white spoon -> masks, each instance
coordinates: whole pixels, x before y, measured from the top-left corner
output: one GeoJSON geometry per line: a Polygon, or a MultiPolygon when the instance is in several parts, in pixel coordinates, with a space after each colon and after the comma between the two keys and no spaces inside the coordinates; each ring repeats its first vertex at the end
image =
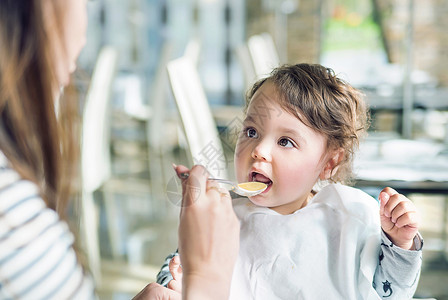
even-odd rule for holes
{"type": "MultiPolygon", "coordinates": [[[[261,193],[265,190],[266,190],[267,186],[265,183],[259,182],[246,182],[237,184],[231,181],[223,179],[213,178],[208,178],[208,180],[213,180],[223,184],[229,185],[232,188],[228,189],[231,190],[237,194],[241,196],[249,197],[257,195],[261,193]]],[[[181,172],[180,177],[185,179],[189,177],[189,173],[182,173],[181,172]]]]}

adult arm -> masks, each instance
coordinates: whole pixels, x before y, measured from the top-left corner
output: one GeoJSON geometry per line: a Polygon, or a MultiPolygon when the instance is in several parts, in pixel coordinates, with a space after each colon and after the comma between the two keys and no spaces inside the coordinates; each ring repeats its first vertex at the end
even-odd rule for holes
{"type": "Polygon", "coordinates": [[[180,214],[179,237],[179,252],[182,265],[183,276],[182,281],[182,299],[228,299],[230,288],[230,284],[234,266],[239,248],[239,222],[233,210],[231,198],[227,190],[219,188],[215,182],[207,180],[209,173],[201,166],[194,166],[190,171],[185,167],[179,166],[175,168],[178,174],[188,172],[190,176],[182,181],[183,191],[182,207],[180,214]]]}

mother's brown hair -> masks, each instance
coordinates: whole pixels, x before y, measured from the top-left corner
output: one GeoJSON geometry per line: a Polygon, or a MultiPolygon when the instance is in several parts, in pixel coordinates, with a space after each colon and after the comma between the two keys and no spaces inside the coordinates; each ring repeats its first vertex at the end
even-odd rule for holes
{"type": "Polygon", "coordinates": [[[48,207],[55,209],[63,219],[70,192],[70,185],[78,167],[77,160],[78,154],[75,131],[78,107],[77,101],[61,101],[55,106],[55,98],[59,88],[55,72],[56,68],[54,57],[55,44],[64,40],[63,24],[65,0],[0,0],[0,149],[23,178],[34,182],[39,186],[41,195],[48,207]],[[56,106],[59,110],[55,111],[56,106]]]}

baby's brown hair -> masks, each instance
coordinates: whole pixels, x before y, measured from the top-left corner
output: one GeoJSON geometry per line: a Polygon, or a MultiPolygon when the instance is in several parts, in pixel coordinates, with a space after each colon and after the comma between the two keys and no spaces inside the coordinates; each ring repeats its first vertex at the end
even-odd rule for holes
{"type": "Polygon", "coordinates": [[[267,81],[273,83],[279,95],[280,105],[295,116],[302,122],[314,130],[324,135],[327,139],[327,150],[342,148],[344,152],[344,157],[339,164],[337,169],[329,179],[334,182],[349,183],[352,178],[352,168],[353,156],[359,145],[359,141],[365,134],[369,125],[369,112],[362,93],[343,80],[337,77],[332,69],[316,64],[303,64],[284,65],[274,69],[269,76],[256,82],[246,95],[246,110],[255,92],[267,81]]]}

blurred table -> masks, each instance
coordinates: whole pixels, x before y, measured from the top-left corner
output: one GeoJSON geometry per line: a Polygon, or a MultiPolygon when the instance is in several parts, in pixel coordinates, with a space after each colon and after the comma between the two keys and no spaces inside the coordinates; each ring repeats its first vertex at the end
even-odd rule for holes
{"type": "Polygon", "coordinates": [[[371,138],[362,143],[354,162],[354,169],[356,177],[356,186],[374,187],[391,186],[399,190],[403,193],[424,193],[448,195],[448,146],[437,142],[396,139],[371,138]]]}
{"type": "Polygon", "coordinates": [[[357,179],[355,185],[357,187],[362,189],[382,187],[390,186],[391,187],[403,194],[419,193],[424,194],[435,194],[448,195],[448,182],[420,181],[415,181],[393,180],[371,180],[357,179]]]}
{"type": "MultiPolygon", "coordinates": [[[[378,111],[396,111],[401,112],[403,108],[403,99],[402,88],[390,86],[386,88],[373,90],[371,89],[363,89],[370,107],[373,112],[378,111]]],[[[415,92],[413,100],[413,108],[440,110],[448,110],[448,88],[417,88],[415,92]]]]}

